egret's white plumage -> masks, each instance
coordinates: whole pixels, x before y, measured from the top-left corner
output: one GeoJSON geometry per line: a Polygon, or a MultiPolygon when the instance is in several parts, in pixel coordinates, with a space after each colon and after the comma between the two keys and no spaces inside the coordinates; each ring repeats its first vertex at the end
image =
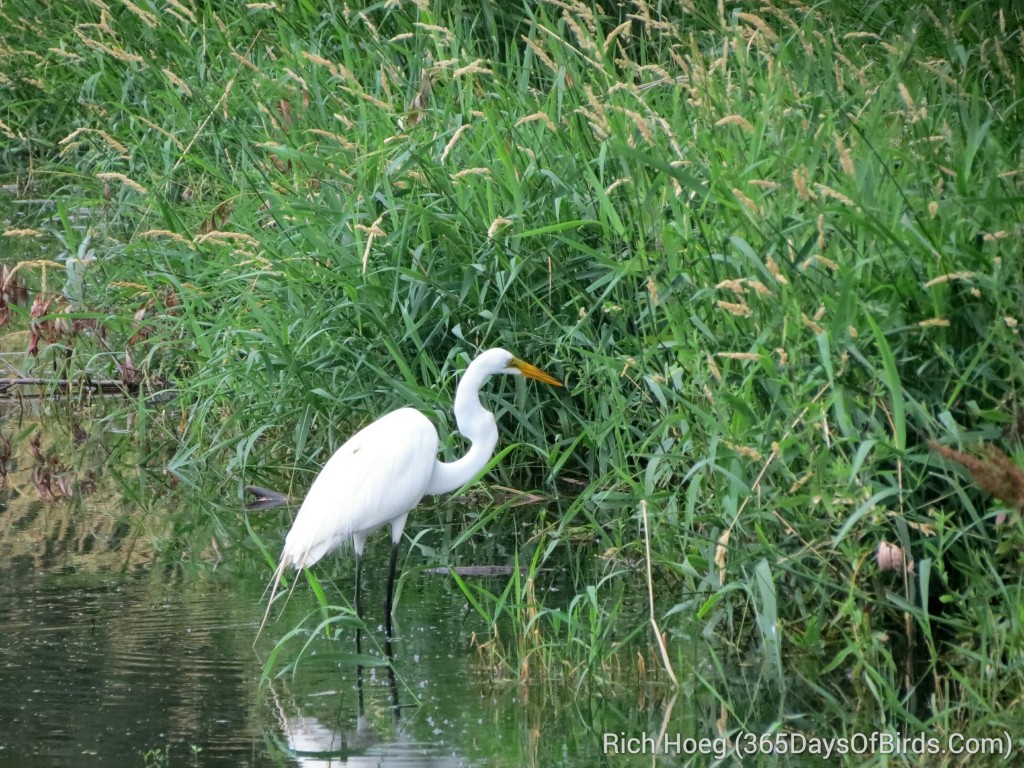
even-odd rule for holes
{"type": "Polygon", "coordinates": [[[286,567],[309,568],[329,552],[351,540],[357,559],[356,604],[359,611],[359,562],[368,534],[390,523],[393,547],[388,583],[387,606],[389,627],[391,602],[397,550],[408,514],[425,495],[451,492],[473,479],[489,460],[499,439],[495,418],[479,403],[479,390],[485,379],[494,374],[522,375],[561,387],[557,380],[537,368],[518,359],[501,348],[484,351],[473,360],[463,376],[456,391],[454,411],[460,433],[472,442],[469,451],[459,460],[447,463],[437,460],[438,435],[434,426],[420,411],[407,407],[389,412],[355,434],[333,454],[313,482],[288,533],[271,589],[271,605],[286,567]]]}
{"type": "Polygon", "coordinates": [[[355,434],[332,455],[312,484],[287,535],[281,557],[282,565],[300,568],[312,566],[327,553],[351,540],[357,555],[361,555],[367,535],[390,522],[400,533],[407,514],[425,494],[433,472],[438,445],[438,435],[432,423],[419,411],[406,407],[388,413],[355,434]]]}

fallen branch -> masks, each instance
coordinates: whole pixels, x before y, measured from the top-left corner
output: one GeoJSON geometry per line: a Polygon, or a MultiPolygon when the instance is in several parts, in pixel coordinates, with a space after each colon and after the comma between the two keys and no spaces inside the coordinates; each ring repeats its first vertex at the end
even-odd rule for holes
{"type": "Polygon", "coordinates": [[[118,379],[91,380],[81,379],[52,379],[20,377],[16,378],[0,378],[0,397],[11,395],[11,389],[23,387],[40,387],[48,392],[24,394],[20,396],[41,397],[55,389],[78,392],[85,391],[91,391],[106,394],[122,394],[137,393],[140,389],[140,383],[127,383],[118,379]]]}

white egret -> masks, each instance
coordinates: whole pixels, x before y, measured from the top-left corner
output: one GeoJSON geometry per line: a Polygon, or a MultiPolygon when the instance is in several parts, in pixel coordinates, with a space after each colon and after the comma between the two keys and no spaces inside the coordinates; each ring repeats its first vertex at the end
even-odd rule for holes
{"type": "Polygon", "coordinates": [[[473,479],[489,460],[499,439],[495,417],[480,404],[479,391],[485,379],[494,374],[520,375],[559,387],[561,383],[540,369],[517,358],[504,349],[494,348],[479,354],[469,365],[456,389],[454,412],[459,432],[472,443],[465,456],[453,462],[441,462],[437,457],[439,438],[435,427],[421,412],[407,406],[388,413],[356,433],[333,454],[313,482],[288,533],[272,585],[270,601],[272,605],[282,576],[288,565],[299,569],[312,566],[328,553],[351,540],[356,558],[356,613],[362,619],[360,596],[361,560],[367,535],[389,523],[391,527],[392,547],[385,605],[387,634],[390,640],[393,591],[399,545],[408,514],[424,496],[454,491],[473,479]]]}

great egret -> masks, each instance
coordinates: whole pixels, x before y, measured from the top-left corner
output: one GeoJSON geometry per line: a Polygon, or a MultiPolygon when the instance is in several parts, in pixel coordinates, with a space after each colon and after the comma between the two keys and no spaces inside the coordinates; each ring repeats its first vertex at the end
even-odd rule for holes
{"type": "Polygon", "coordinates": [[[472,443],[464,457],[448,464],[437,459],[439,439],[435,426],[420,412],[407,406],[386,414],[352,436],[330,458],[312,484],[287,535],[272,585],[270,602],[272,606],[283,572],[289,565],[299,569],[312,566],[326,554],[351,540],[356,555],[356,613],[362,619],[360,591],[362,553],[368,534],[390,523],[392,544],[385,608],[387,633],[390,640],[393,591],[399,545],[408,514],[424,496],[450,492],[470,481],[489,462],[499,437],[495,417],[480,404],[479,391],[485,379],[494,374],[520,375],[559,387],[561,383],[542,370],[519,359],[504,349],[493,348],[479,354],[468,366],[457,388],[453,409],[459,432],[472,443]]]}

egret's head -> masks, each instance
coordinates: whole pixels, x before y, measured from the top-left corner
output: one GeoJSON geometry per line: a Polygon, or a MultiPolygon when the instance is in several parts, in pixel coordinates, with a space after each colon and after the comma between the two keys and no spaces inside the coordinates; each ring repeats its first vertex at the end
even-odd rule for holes
{"type": "Polygon", "coordinates": [[[480,364],[481,368],[488,373],[520,375],[555,386],[562,386],[561,382],[542,370],[516,357],[506,350],[499,348],[494,348],[481,353],[474,361],[474,365],[480,364]]]}

